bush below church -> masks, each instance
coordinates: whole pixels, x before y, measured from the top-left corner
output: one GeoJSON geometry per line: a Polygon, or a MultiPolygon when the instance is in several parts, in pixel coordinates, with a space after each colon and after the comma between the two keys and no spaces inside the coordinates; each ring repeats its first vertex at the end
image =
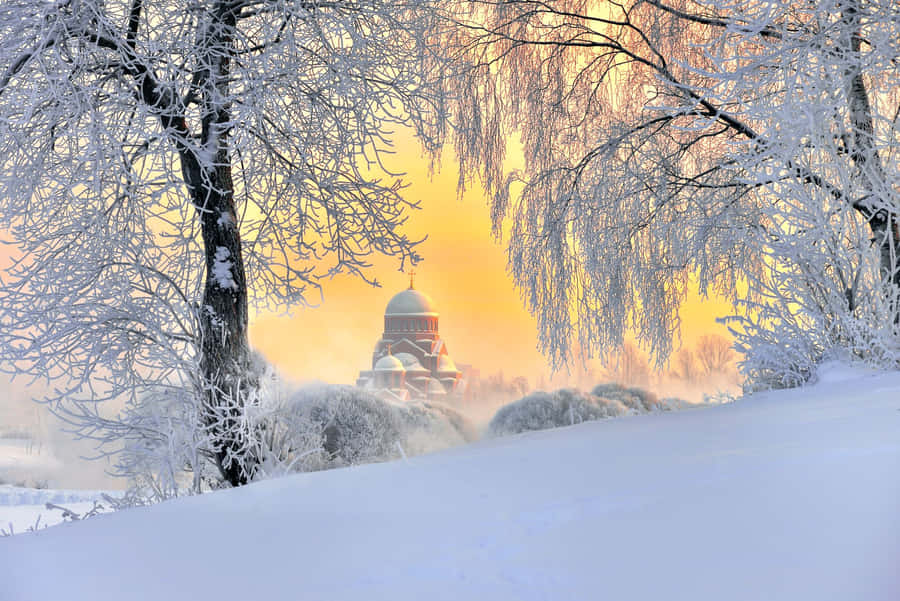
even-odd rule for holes
{"type": "Polygon", "coordinates": [[[402,405],[390,403],[358,388],[347,386],[325,385],[301,389],[288,396],[267,418],[267,455],[260,476],[274,476],[279,472],[307,472],[395,459],[470,442],[477,437],[477,433],[464,417],[450,407],[429,401],[406,403],[402,405]]]}
{"type": "Polygon", "coordinates": [[[651,392],[638,388],[628,388],[615,384],[601,384],[588,393],[570,389],[563,389],[552,392],[535,392],[499,409],[488,425],[487,434],[493,437],[573,425],[584,422],[636,414],[664,411],[686,404],[678,399],[659,399],[651,392]]]}

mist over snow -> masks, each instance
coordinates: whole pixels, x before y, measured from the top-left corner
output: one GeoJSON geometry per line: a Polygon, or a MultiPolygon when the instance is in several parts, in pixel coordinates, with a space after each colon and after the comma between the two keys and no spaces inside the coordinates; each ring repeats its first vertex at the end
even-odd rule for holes
{"type": "MultiPolygon", "coordinates": [[[[0,376],[0,485],[14,485],[19,487],[62,488],[95,488],[112,489],[125,487],[124,482],[107,474],[110,464],[104,459],[87,459],[96,456],[96,450],[90,441],[76,440],[64,430],[66,425],[49,411],[47,406],[35,402],[31,399],[41,393],[40,385],[26,387],[0,376]]],[[[0,527],[6,525],[0,513],[0,527]]]]}
{"type": "Polygon", "coordinates": [[[900,496],[900,372],[881,373],[830,365],[806,388],[754,394],[736,402],[697,410],[638,415],[498,438],[407,459],[296,475],[101,516],[0,540],[0,600],[63,599],[68,601],[306,599],[429,600],[578,600],[587,599],[777,601],[894,601],[899,598],[900,496]]]}

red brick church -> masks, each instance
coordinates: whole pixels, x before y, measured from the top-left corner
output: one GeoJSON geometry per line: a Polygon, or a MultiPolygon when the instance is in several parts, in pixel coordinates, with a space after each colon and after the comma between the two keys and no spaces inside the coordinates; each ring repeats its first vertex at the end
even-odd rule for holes
{"type": "Polygon", "coordinates": [[[381,339],[376,343],[372,358],[372,369],[360,372],[356,385],[389,400],[448,399],[460,396],[462,373],[451,358],[446,345],[439,335],[439,315],[432,300],[425,294],[415,289],[411,276],[409,288],[397,294],[388,302],[384,317],[384,329],[381,339]]]}

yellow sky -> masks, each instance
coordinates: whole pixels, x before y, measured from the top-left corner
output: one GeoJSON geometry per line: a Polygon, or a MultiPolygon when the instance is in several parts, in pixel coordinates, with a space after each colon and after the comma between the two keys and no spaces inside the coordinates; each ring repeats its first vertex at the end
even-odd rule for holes
{"type": "MultiPolygon", "coordinates": [[[[538,352],[535,320],[525,309],[505,270],[505,248],[491,239],[489,211],[484,196],[474,190],[458,201],[456,194],[457,172],[448,156],[443,171],[429,178],[427,161],[419,156],[417,144],[405,138],[389,166],[406,172],[406,198],[422,201],[422,210],[411,212],[406,231],[413,238],[429,235],[419,248],[425,260],[416,267],[416,288],[431,296],[440,314],[440,332],[456,362],[473,364],[484,376],[503,369],[505,376],[525,375],[534,386],[540,374],[551,373],[543,356],[538,352]]],[[[342,275],[324,283],[324,302],[317,308],[296,308],[291,316],[259,315],[252,320],[250,331],[251,343],[290,378],[297,380],[319,379],[335,383],[354,383],[359,370],[371,368],[371,353],[382,331],[384,307],[392,296],[408,286],[408,277],[398,271],[398,261],[380,258],[370,274],[381,282],[382,288],[374,288],[357,279],[342,275]]],[[[693,298],[682,310],[684,343],[692,344],[700,334],[712,332],[726,334],[724,327],[715,323],[715,317],[727,314],[728,305],[721,302],[703,302],[693,298]]]]}

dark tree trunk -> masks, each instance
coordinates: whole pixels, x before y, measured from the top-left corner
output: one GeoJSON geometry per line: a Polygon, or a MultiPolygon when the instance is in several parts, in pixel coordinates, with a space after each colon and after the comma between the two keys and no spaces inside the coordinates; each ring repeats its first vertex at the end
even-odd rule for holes
{"type": "Polygon", "coordinates": [[[202,56],[195,79],[200,90],[202,127],[199,144],[206,152],[206,161],[198,161],[197,153],[186,147],[181,150],[183,172],[200,222],[205,254],[205,287],[200,309],[201,343],[200,369],[205,391],[203,419],[215,446],[215,456],[224,479],[234,486],[245,484],[251,479],[258,460],[254,444],[255,432],[245,419],[246,407],[257,385],[253,371],[248,338],[247,286],[236,214],[228,139],[230,120],[228,81],[236,18],[237,3],[222,1],[212,10],[211,19],[198,39],[202,56]]]}
{"type": "Polygon", "coordinates": [[[198,169],[192,176],[192,195],[198,209],[205,251],[206,279],[200,315],[202,341],[200,366],[206,391],[204,421],[216,445],[216,458],[225,479],[234,486],[248,483],[256,460],[251,438],[253,433],[243,423],[245,406],[257,384],[254,380],[247,332],[248,324],[247,290],[239,232],[236,226],[231,169],[227,161],[221,161],[212,172],[198,169]]]}

